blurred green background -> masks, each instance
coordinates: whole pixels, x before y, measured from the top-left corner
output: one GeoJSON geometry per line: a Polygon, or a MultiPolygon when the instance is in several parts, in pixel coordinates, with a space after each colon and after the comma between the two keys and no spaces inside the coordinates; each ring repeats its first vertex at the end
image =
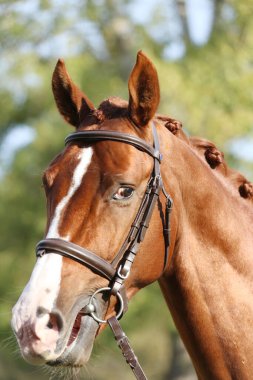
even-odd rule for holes
{"type": "MultiPolygon", "coordinates": [[[[161,86],[161,102],[159,111],[181,120],[187,132],[213,140],[225,153],[228,162],[253,181],[253,5],[251,0],[82,0],[8,0],[0,2],[0,111],[0,343],[0,380],[45,380],[53,377],[43,368],[32,367],[20,359],[16,344],[10,330],[10,319],[11,309],[28,279],[35,261],[34,246],[43,235],[45,224],[45,199],[41,185],[41,173],[48,163],[63,146],[64,137],[72,130],[63,121],[56,110],[51,91],[51,75],[58,57],[64,58],[71,76],[95,104],[113,94],[127,99],[127,79],[139,49],[143,49],[153,60],[158,70],[161,86]]],[[[150,379],[157,380],[196,379],[193,369],[179,339],[157,285],[152,285],[138,294],[132,302],[128,313],[123,320],[123,324],[150,379]]],[[[80,379],[106,380],[133,379],[132,373],[126,366],[116,346],[110,331],[105,331],[97,341],[91,361],[81,373],[80,379]]],[[[72,374],[54,374],[54,379],[72,379],[72,374]]]]}

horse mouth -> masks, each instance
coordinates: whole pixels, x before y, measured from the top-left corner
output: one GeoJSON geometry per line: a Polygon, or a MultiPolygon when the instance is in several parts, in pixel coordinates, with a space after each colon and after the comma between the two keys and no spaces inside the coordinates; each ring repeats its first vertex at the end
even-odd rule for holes
{"type": "Polygon", "coordinates": [[[66,346],[66,348],[68,348],[75,342],[78,335],[80,331],[81,324],[83,315],[81,312],[79,312],[74,322],[70,335],[68,342],[66,346]]]}
{"type": "Polygon", "coordinates": [[[64,342],[59,342],[59,349],[61,353],[59,357],[52,361],[48,361],[46,364],[50,366],[81,367],[87,363],[90,357],[95,339],[99,326],[98,322],[93,319],[92,316],[83,314],[81,309],[76,316],[71,328],[70,334],[65,337],[64,342]]]}

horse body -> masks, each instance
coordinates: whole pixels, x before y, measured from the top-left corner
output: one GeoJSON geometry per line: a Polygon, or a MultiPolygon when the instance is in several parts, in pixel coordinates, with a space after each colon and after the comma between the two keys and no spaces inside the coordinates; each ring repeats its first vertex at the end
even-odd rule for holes
{"type": "MultiPolygon", "coordinates": [[[[177,327],[189,352],[200,379],[250,379],[253,372],[253,297],[253,241],[253,215],[249,203],[239,198],[232,186],[219,173],[213,172],[187,142],[181,141],[156,121],[156,126],[163,155],[161,167],[164,185],[174,202],[171,218],[171,243],[168,263],[164,271],[163,211],[165,206],[165,197],[161,195],[153,214],[148,232],[140,248],[130,274],[126,281],[126,293],[129,300],[144,286],[158,280],[177,327]]],[[[125,238],[137,211],[152,169],[152,158],[129,145],[110,141],[104,141],[91,144],[74,143],[68,145],[43,174],[48,202],[48,221],[46,237],[63,239],[87,248],[106,260],[112,260],[125,238]]],[[[32,363],[48,363],[52,365],[81,365],[89,359],[95,337],[103,329],[89,316],[83,316],[80,311],[95,290],[108,284],[107,280],[72,260],[51,253],[38,259],[30,281],[14,308],[12,325],[18,339],[23,356],[32,363]],[[49,267],[56,266],[54,280],[49,267]]],[[[129,104],[113,98],[102,103],[98,110],[73,83],[68,75],[62,62],[58,63],[53,78],[54,95],[61,114],[79,130],[106,130],[119,131],[139,137],[152,144],[150,122],[154,117],[159,101],[159,86],[156,72],[151,62],[140,52],[129,82],[129,104]]],[[[98,300],[99,311],[105,320],[115,313],[115,300],[113,296],[107,303],[98,300]]]]}

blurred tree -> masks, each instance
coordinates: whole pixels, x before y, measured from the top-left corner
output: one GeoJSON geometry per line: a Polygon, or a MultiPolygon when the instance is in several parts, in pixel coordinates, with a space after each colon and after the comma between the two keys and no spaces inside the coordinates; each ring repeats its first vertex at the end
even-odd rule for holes
{"type": "MultiPolygon", "coordinates": [[[[162,91],[160,111],[181,119],[189,133],[212,139],[230,153],[229,157],[234,166],[239,165],[250,172],[253,163],[238,162],[226,142],[242,136],[252,136],[253,38],[252,3],[248,0],[203,0],[209,11],[209,28],[201,43],[193,36],[198,18],[198,8],[193,0],[157,0],[145,2],[138,0],[87,0],[82,2],[75,0],[25,0],[0,1],[0,67],[2,79],[0,85],[0,135],[3,144],[0,148],[0,161],[3,165],[0,186],[0,255],[0,287],[1,301],[0,338],[10,334],[9,326],[10,310],[27,280],[34,263],[33,248],[43,234],[45,222],[45,211],[44,196],[41,187],[41,173],[51,159],[63,147],[63,140],[70,127],[64,124],[56,110],[50,88],[51,74],[58,56],[65,57],[72,77],[96,104],[109,95],[116,95],[127,98],[127,79],[138,49],[143,49],[154,61],[158,70],[162,91]],[[34,130],[35,135],[32,143],[16,152],[14,159],[10,154],[13,145],[9,143],[6,149],[6,136],[18,126],[28,126],[34,130]]],[[[151,376],[157,380],[167,378],[176,379],[178,375],[178,362],[172,361],[178,346],[175,331],[157,286],[144,290],[136,297],[124,322],[144,364],[151,376]],[[152,368],[152,357],[147,349],[149,340],[154,345],[153,349],[160,354],[159,368],[152,368]],[[159,332],[154,333],[153,321],[157,314],[161,310],[159,332]],[[154,335],[158,335],[159,347],[154,340],[154,335]],[[167,330],[173,332],[169,337],[167,330]]],[[[0,347],[0,379],[32,379],[34,374],[23,362],[20,370],[13,366],[13,361],[8,359],[9,351],[0,347]]],[[[118,355],[109,331],[105,333],[95,353],[102,352],[100,367],[94,358],[92,373],[94,378],[101,379],[111,354],[118,355]]],[[[119,373],[124,364],[119,355],[119,366],[114,373],[119,373]]],[[[120,377],[124,380],[133,377],[127,371],[120,377]]],[[[20,145],[23,139],[19,133],[20,145]]],[[[41,379],[49,377],[41,375],[41,379]]]]}

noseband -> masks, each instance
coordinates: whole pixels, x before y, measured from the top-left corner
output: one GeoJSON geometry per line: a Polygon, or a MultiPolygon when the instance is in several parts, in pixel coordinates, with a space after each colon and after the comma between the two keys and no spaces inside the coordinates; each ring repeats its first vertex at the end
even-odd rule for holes
{"type": "Polygon", "coordinates": [[[76,132],[69,135],[65,140],[65,144],[81,142],[90,143],[107,140],[129,144],[153,157],[154,162],[152,171],[144,194],[140,205],[129,232],[119,251],[111,262],[106,261],[94,253],[80,246],[62,239],[52,238],[44,239],[37,244],[36,251],[36,256],[39,258],[46,254],[53,253],[58,254],[76,261],[87,267],[109,281],[108,287],[99,289],[92,295],[89,302],[82,310],[83,314],[91,315],[98,323],[109,323],[126,360],[131,367],[137,379],[142,380],[147,379],[142,369],[139,364],[138,360],[130,346],[127,338],[120,326],[118,320],[127,309],[127,298],[125,292],[124,283],[129,274],[140,245],[144,238],[156,203],[160,193],[162,191],[166,198],[165,213],[163,223],[163,230],[165,242],[165,247],[164,270],[168,261],[168,253],[170,241],[170,227],[169,218],[172,207],[172,200],[165,190],[163,184],[160,169],[160,165],[162,158],[160,151],[158,136],[154,124],[152,124],[153,138],[153,147],[138,137],[128,134],[114,131],[98,130],[76,132]],[[111,295],[116,296],[119,302],[119,310],[117,315],[106,320],[100,319],[96,314],[94,299],[97,294],[107,292],[111,295]]]}

